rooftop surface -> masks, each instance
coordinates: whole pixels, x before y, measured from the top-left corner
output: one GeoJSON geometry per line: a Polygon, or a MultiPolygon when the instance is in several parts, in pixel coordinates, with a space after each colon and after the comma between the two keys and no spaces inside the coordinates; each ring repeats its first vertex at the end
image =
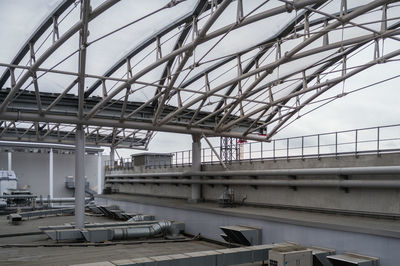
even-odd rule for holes
{"type": "MultiPolygon", "coordinates": [[[[19,225],[13,225],[9,223],[5,216],[0,216],[0,265],[66,265],[97,262],[102,261],[109,261],[153,256],[219,249],[224,248],[224,246],[198,240],[186,240],[179,242],[171,242],[167,240],[159,239],[154,239],[139,241],[123,241],[116,243],[100,243],[96,244],[72,243],[57,243],[47,238],[46,234],[32,234],[39,233],[38,225],[59,225],[74,222],[74,216],[67,216],[49,217],[24,221],[19,225]],[[8,237],[3,236],[7,234],[22,234],[8,237]],[[23,235],[23,233],[31,233],[31,235],[23,235]]],[[[86,222],[109,222],[114,220],[102,217],[86,216],[86,222]]]]}
{"type": "Polygon", "coordinates": [[[225,208],[219,207],[217,203],[213,202],[204,202],[195,204],[189,203],[184,199],[159,198],[155,197],[144,196],[125,194],[113,194],[109,195],[99,195],[98,197],[124,201],[133,202],[151,205],[206,212],[231,216],[244,217],[277,222],[282,223],[286,223],[305,226],[310,226],[314,227],[369,234],[389,237],[400,238],[400,224],[398,219],[394,219],[379,217],[371,217],[359,216],[355,213],[351,215],[327,213],[296,210],[274,208],[270,207],[239,206],[235,208],[225,208]]]}

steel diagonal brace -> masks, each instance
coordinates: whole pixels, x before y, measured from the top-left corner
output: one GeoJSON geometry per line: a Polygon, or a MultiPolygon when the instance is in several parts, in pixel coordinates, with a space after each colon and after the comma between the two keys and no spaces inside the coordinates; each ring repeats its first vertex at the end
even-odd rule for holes
{"type": "MultiPolygon", "coordinates": [[[[192,16],[197,14],[199,5],[197,5],[194,9],[182,17],[176,20],[170,24],[166,27],[155,33],[135,47],[121,58],[110,68],[105,72],[103,76],[108,77],[114,73],[124,65],[127,59],[131,59],[140,52],[147,47],[157,39],[157,37],[161,37],[186,22],[191,21],[192,16]]],[[[98,79],[95,83],[86,90],[85,97],[89,97],[102,83],[101,79],[98,79]]],[[[198,4],[202,4],[200,3],[208,0],[198,0],[198,4]]],[[[179,4],[180,2],[174,2],[179,4]]]]}
{"type": "MultiPolygon", "coordinates": [[[[185,39],[193,27],[193,21],[187,21],[185,24],[184,29],[180,34],[180,35],[176,41],[173,51],[181,47],[185,39]]],[[[196,18],[201,14],[202,14],[207,7],[208,5],[208,1],[206,0],[199,0],[195,8],[191,13],[194,18],[196,18]]],[[[167,63],[164,69],[163,73],[159,82],[159,85],[164,85],[165,81],[166,81],[169,74],[169,73],[168,69],[172,67],[175,58],[171,58],[167,63]]],[[[184,16],[182,20],[183,22],[184,18],[184,16]]]]}
{"type": "MultiPolygon", "coordinates": [[[[329,80],[329,81],[307,88],[307,90],[303,91],[299,91],[294,94],[298,95],[322,88],[321,90],[320,90],[305,101],[293,111],[289,112],[274,119],[268,121],[264,123],[255,129],[254,130],[267,126],[279,120],[279,124],[274,127],[268,134],[268,138],[275,134],[278,129],[285,123],[294,115],[303,108],[309,103],[316,98],[334,86],[346,79],[351,77],[364,70],[370,67],[380,63],[391,58],[400,55],[400,49],[394,52],[382,57],[376,59],[366,64],[361,67],[350,72],[344,76],[329,80]],[[285,118],[282,120],[280,119],[285,118]]],[[[281,99],[278,101],[286,101],[286,96],[285,99],[281,99]]],[[[274,105],[278,104],[275,101],[274,105]]]]}
{"type": "MultiPolygon", "coordinates": [[[[311,49],[293,56],[291,58],[288,62],[305,57],[311,55],[315,53],[321,52],[349,45],[355,44],[372,40],[377,37],[373,34],[369,34],[371,35],[367,35],[350,39],[342,42],[333,43],[328,45],[311,49]]],[[[242,78],[245,78],[265,70],[276,67],[276,62],[264,66],[256,70],[252,71],[247,74],[244,74],[242,78]]],[[[276,81],[272,81],[254,90],[250,91],[247,96],[251,96],[265,88],[272,85],[276,81]]],[[[255,112],[254,110],[242,117],[238,118],[235,122],[239,122],[262,110],[260,108],[255,112]]],[[[201,123],[204,120],[209,118],[214,115],[220,114],[223,110],[220,109],[213,113],[196,122],[195,124],[201,123]]],[[[389,30],[384,33],[380,35],[383,39],[386,35],[387,36],[398,34],[398,30],[389,30]]],[[[233,122],[232,122],[220,129],[225,131],[229,127],[231,127],[233,122]]],[[[228,107],[233,104],[232,102],[228,107]]]]}
{"type": "MultiPolygon", "coordinates": [[[[255,70],[242,75],[217,87],[210,91],[204,96],[200,96],[186,104],[182,107],[166,116],[160,123],[161,124],[166,123],[170,120],[176,115],[200,101],[205,97],[211,96],[215,93],[236,82],[260,72],[268,70],[268,69],[258,69],[260,70],[255,70]]],[[[291,52],[287,53],[286,57],[284,57],[280,60],[275,63],[275,67],[287,61],[289,61],[290,57],[305,47],[319,37],[313,36],[301,44],[295,47],[291,52]]],[[[296,8],[302,8],[308,5],[319,2],[317,1],[296,1],[296,8]]],[[[288,11],[286,6],[283,10],[271,12],[270,16],[282,13],[288,11]]],[[[329,27],[335,28],[338,26],[335,24],[341,25],[341,23],[333,23],[327,27],[329,31],[329,27]]],[[[257,84],[266,76],[265,73],[262,77],[257,80],[257,84]]],[[[346,18],[351,19],[352,17],[348,15],[346,18]]],[[[244,93],[241,98],[243,98],[247,95],[244,93]]],[[[322,33],[318,34],[319,35],[323,35],[322,33]]],[[[274,69],[273,67],[269,69],[274,69]]],[[[363,12],[367,12],[367,10],[363,12]]],[[[211,35],[215,33],[209,34],[211,35]]]]}
{"type": "Polygon", "coordinates": [[[326,88],[324,88],[317,93],[313,95],[305,101],[302,105],[297,108],[297,112],[290,113],[290,114],[273,128],[270,133],[269,136],[271,136],[286,122],[296,113],[305,106],[320,95],[339,83],[346,79],[347,79],[364,70],[370,67],[380,63],[384,61],[400,54],[400,49],[381,57],[374,60],[357,69],[354,70],[343,76],[329,81],[326,88]]]}
{"type": "MultiPolygon", "coordinates": [[[[122,84],[114,90],[105,98],[94,107],[92,109],[87,115],[88,119],[95,115],[103,106],[114,98],[121,91],[126,88],[127,84],[133,84],[139,78],[146,74],[150,71],[161,65],[171,59],[190,49],[193,44],[194,43],[190,43],[182,47],[161,58],[157,61],[138,72],[130,79],[126,83],[122,84]]],[[[201,40],[201,44],[202,43],[206,42],[227,32],[247,25],[272,16],[291,11],[286,4],[263,12],[252,16],[242,20],[239,24],[235,22],[235,23],[226,26],[208,34],[201,40]]],[[[297,0],[294,4],[295,9],[299,9],[305,6],[310,5],[317,3],[322,3],[327,1],[325,0],[297,0]]],[[[144,107],[151,103],[153,100],[145,103],[143,107],[144,107]]],[[[220,88],[220,90],[224,88],[220,88]]]]}
{"type": "MultiPolygon", "coordinates": [[[[58,17],[72,5],[74,4],[75,0],[62,0],[60,4],[53,10],[41,24],[33,33],[24,44],[12,61],[11,64],[19,64],[21,61],[29,51],[30,45],[36,42],[51,26],[58,17]]],[[[2,75],[0,79],[0,88],[2,88],[9,77],[14,75],[12,69],[7,69],[2,75]]]]}
{"type": "MultiPolygon", "coordinates": [[[[246,115],[228,123],[222,127],[222,130],[226,130],[233,126],[237,123],[242,121],[257,113],[265,110],[265,106],[261,106],[247,113],[246,115]]],[[[351,39],[345,42],[345,46],[351,43],[357,45],[349,50],[352,51],[360,45],[358,44],[365,44],[369,41],[373,40],[375,36],[373,35],[365,35],[367,36],[362,36],[351,39]]],[[[309,87],[308,89],[299,91],[300,90],[296,90],[289,95],[278,100],[271,102],[267,106],[272,106],[286,101],[293,97],[309,92],[309,87]]],[[[260,87],[255,91],[254,91],[248,96],[251,96],[265,88],[272,85],[277,80],[274,80],[260,87]]],[[[382,33],[382,38],[394,34],[400,34],[400,30],[390,30],[383,34],[382,33]]],[[[340,43],[334,43],[325,47],[331,49],[340,45],[340,43]]],[[[284,79],[290,76],[298,73],[303,70],[299,70],[280,79],[284,79]]],[[[312,87],[315,89],[320,88],[320,84],[312,87]]]]}
{"type": "MultiPolygon", "coordinates": [[[[36,62],[31,66],[31,71],[36,71],[44,61],[56,51],[59,47],[73,36],[77,32],[81,29],[83,25],[83,21],[81,20],[75,24],[54,43],[38,58],[36,58],[36,62]]],[[[9,104],[12,100],[15,95],[21,88],[29,78],[31,75],[29,71],[22,75],[16,84],[11,90],[0,106],[0,114],[4,112],[9,104]]],[[[120,0],[108,0],[96,8],[91,14],[88,20],[89,21],[94,19],[120,0]]]]}
{"type": "Polygon", "coordinates": [[[207,32],[215,22],[225,9],[233,0],[224,0],[220,5],[218,9],[214,12],[205,24],[201,30],[197,38],[193,42],[191,48],[186,51],[184,56],[182,60],[178,66],[170,82],[164,92],[164,96],[162,98],[160,103],[157,108],[153,121],[153,124],[156,124],[159,116],[163,109],[169,95],[180,73],[187,62],[192,55],[197,46],[200,44],[206,35],[207,32]]]}
{"type": "Polygon", "coordinates": [[[227,169],[227,167],[223,160],[221,158],[218,153],[213,146],[206,136],[203,134],[202,136],[206,141],[209,146],[212,150],[212,151],[216,156],[220,162],[220,164],[224,167],[222,168],[227,169]]]}
{"type": "MultiPolygon", "coordinates": [[[[291,60],[289,59],[303,49],[326,34],[330,31],[338,27],[347,23],[352,19],[369,11],[387,2],[388,1],[376,1],[372,3],[361,7],[357,9],[353,12],[349,14],[344,16],[338,21],[332,23],[323,28],[320,32],[315,34],[309,38],[286,53],[284,57],[276,62],[274,67],[270,68],[269,71],[271,72],[277,67],[291,60]]],[[[236,102],[232,104],[232,105],[219,122],[216,127],[216,131],[218,131],[226,120],[237,106],[256,86],[260,82],[269,74],[266,72],[252,84],[245,91],[236,102]]]]}

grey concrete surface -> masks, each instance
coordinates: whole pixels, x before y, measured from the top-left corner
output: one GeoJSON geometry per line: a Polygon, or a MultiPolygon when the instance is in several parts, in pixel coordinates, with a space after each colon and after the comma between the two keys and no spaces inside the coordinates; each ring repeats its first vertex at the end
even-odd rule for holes
{"type": "MultiPolygon", "coordinates": [[[[4,234],[13,234],[33,232],[41,232],[37,227],[44,225],[58,225],[66,223],[70,223],[74,222],[74,215],[64,216],[52,216],[40,218],[36,218],[24,221],[23,221],[21,225],[14,225],[10,224],[5,215],[1,215],[0,218],[0,236],[4,234]]],[[[106,217],[86,216],[86,222],[111,222],[115,220],[106,217]]],[[[1,244],[6,244],[10,241],[20,241],[18,239],[4,238],[0,237],[0,245],[1,244]]],[[[14,243],[20,243],[16,242],[14,243]]]]}
{"type": "Polygon", "coordinates": [[[116,204],[126,211],[137,212],[152,214],[157,217],[164,217],[185,222],[187,233],[198,234],[211,239],[221,240],[219,227],[230,225],[245,225],[261,227],[263,231],[263,243],[277,243],[287,241],[292,241],[308,246],[318,246],[336,249],[340,253],[348,251],[379,257],[383,266],[398,266],[398,251],[400,247],[400,229],[398,221],[357,217],[351,217],[289,211],[285,210],[276,210],[256,208],[248,208],[225,209],[214,206],[207,206],[207,203],[191,205],[182,200],[178,203],[176,200],[155,198],[146,202],[126,194],[124,199],[120,195],[102,196],[95,199],[100,204],[116,204]]]}
{"type": "MultiPolygon", "coordinates": [[[[350,211],[358,211],[396,214],[400,214],[400,189],[353,189],[345,190],[338,188],[298,188],[294,190],[288,187],[244,186],[229,186],[235,190],[235,198],[238,202],[245,198],[245,203],[285,205],[314,208],[335,209],[350,211]]],[[[379,158],[376,154],[370,155],[351,156],[333,157],[324,157],[320,159],[315,158],[282,160],[272,161],[274,160],[247,162],[234,162],[228,165],[228,170],[236,170],[289,169],[345,167],[380,166],[395,166],[400,164],[400,153],[392,154],[382,154],[379,158]]],[[[155,184],[113,184],[112,186],[120,192],[141,195],[148,195],[168,197],[186,198],[190,197],[190,186],[183,185],[155,184]]],[[[217,200],[225,189],[222,185],[202,185],[203,198],[207,200],[217,200]]],[[[188,167],[157,167],[149,169],[142,168],[129,171],[118,171],[118,173],[136,173],[143,172],[150,173],[184,171],[190,170],[188,167]]],[[[400,178],[399,176],[389,175],[375,176],[361,175],[359,176],[347,176],[348,179],[386,179],[391,180],[400,178]]],[[[298,179],[337,179],[342,177],[334,176],[299,176],[298,179]]],[[[223,170],[221,165],[202,165],[203,171],[214,171],[223,170]]],[[[270,179],[286,179],[289,177],[277,177],[271,176],[270,179]]]]}
{"type": "MultiPolygon", "coordinates": [[[[103,246],[81,247],[42,247],[44,246],[29,248],[0,248],[0,265],[48,265],[57,265],[57,266],[108,261],[120,260],[130,258],[136,258],[148,256],[155,256],[189,252],[210,250],[223,248],[223,247],[205,242],[199,241],[193,241],[189,242],[160,243],[146,244],[127,245],[103,246]]],[[[34,242],[39,244],[45,240],[39,240],[34,242]]]]}
{"type": "MultiPolygon", "coordinates": [[[[49,153],[34,153],[12,152],[12,166],[18,178],[18,187],[20,188],[27,187],[32,192],[37,195],[42,195],[46,198],[49,193],[49,153]]],[[[65,176],[74,176],[74,154],[62,154],[54,153],[54,197],[73,197],[73,190],[65,188],[65,176]]],[[[97,174],[98,154],[87,154],[85,157],[85,174],[93,190],[97,191],[97,174]]],[[[0,152],[0,169],[7,169],[7,152],[0,152]]],[[[104,165],[104,161],[108,159],[108,156],[103,156],[103,164],[101,169],[104,169],[104,165]]],[[[102,176],[104,176],[104,170],[103,171],[102,176]]]]}
{"type": "MultiPolygon", "coordinates": [[[[30,235],[10,237],[0,237],[0,265],[66,265],[104,261],[120,260],[122,259],[171,254],[218,249],[225,248],[222,246],[201,241],[158,243],[130,244],[127,242],[116,245],[104,246],[81,246],[67,245],[60,247],[51,245],[57,243],[48,239],[46,235],[43,234],[39,235],[30,235]],[[23,244],[38,245],[34,247],[5,247],[4,244],[23,244]]],[[[0,216],[0,235],[13,232],[27,232],[38,231],[37,225],[57,225],[75,221],[73,216],[49,217],[35,220],[25,221],[20,225],[12,225],[7,222],[5,216],[0,216]]],[[[107,222],[114,221],[107,218],[101,217],[86,216],[87,222],[107,222]]]]}

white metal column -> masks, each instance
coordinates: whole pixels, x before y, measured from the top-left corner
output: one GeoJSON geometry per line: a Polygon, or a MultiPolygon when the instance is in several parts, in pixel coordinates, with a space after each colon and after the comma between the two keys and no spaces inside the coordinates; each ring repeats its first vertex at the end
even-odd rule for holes
{"type": "Polygon", "coordinates": [[[53,168],[54,170],[53,157],[53,150],[51,147],[49,154],[49,193],[50,199],[53,199],[54,195],[53,196],[54,187],[53,183],[54,177],[54,173],[53,168]]]}
{"type": "Polygon", "coordinates": [[[85,154],[85,139],[84,132],[82,128],[82,125],[78,125],[76,129],[76,139],[75,162],[75,218],[76,228],[84,228],[85,214],[84,215],[85,207],[85,170],[84,166],[85,154]]]}
{"type": "Polygon", "coordinates": [[[12,152],[8,152],[8,171],[11,171],[12,169],[12,152]]]}
{"type": "Polygon", "coordinates": [[[114,147],[110,147],[110,169],[113,169],[114,168],[115,160],[114,162],[115,158],[115,151],[114,147]]]}
{"type": "Polygon", "coordinates": [[[98,165],[97,185],[97,193],[100,194],[102,193],[102,153],[100,152],[98,152],[98,165]]]}
{"type": "MultiPolygon", "coordinates": [[[[192,145],[192,171],[201,171],[201,136],[199,135],[192,135],[193,142],[192,145]]],[[[191,199],[188,201],[196,203],[200,201],[202,196],[201,193],[201,184],[192,184],[191,187],[191,199]]],[[[200,177],[192,177],[192,179],[200,179],[200,177]]]]}

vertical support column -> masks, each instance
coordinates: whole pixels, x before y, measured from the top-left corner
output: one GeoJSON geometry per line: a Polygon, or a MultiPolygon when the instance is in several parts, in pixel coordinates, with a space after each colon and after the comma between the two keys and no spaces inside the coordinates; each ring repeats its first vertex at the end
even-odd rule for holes
{"type": "Polygon", "coordinates": [[[75,162],[75,227],[80,229],[84,228],[84,224],[85,216],[84,218],[85,204],[85,171],[84,167],[85,151],[85,138],[83,129],[81,125],[77,125],[76,133],[76,137],[75,162]]]}
{"type": "MultiPolygon", "coordinates": [[[[85,220],[84,212],[85,210],[85,170],[84,166],[85,152],[85,137],[82,125],[77,123],[76,132],[75,168],[75,227],[79,229],[83,229],[85,220]]],[[[90,11],[90,0],[83,0],[81,3],[81,12],[82,28],[79,32],[79,62],[78,71],[79,75],[78,92],[78,111],[77,113],[79,121],[83,121],[84,111],[84,100],[85,80],[86,58],[86,53],[88,30],[88,26],[90,11]]]]}
{"type": "MultiPolygon", "coordinates": [[[[195,172],[201,171],[201,136],[199,135],[192,135],[193,142],[192,145],[192,171],[197,171],[195,172]]],[[[188,202],[198,203],[197,202],[201,201],[202,196],[201,193],[201,184],[192,184],[191,187],[191,197],[188,202]]],[[[200,177],[196,176],[198,177],[192,177],[192,179],[200,179],[200,177]]]]}
{"type": "Polygon", "coordinates": [[[9,151],[8,154],[8,171],[12,171],[12,152],[9,151]]]}
{"type": "Polygon", "coordinates": [[[114,147],[110,147],[110,169],[114,169],[115,163],[115,149],[114,147]]]}
{"type": "Polygon", "coordinates": [[[54,189],[53,181],[54,179],[54,165],[53,150],[51,147],[49,154],[49,193],[50,199],[53,199],[54,197],[53,193],[54,189]]]}
{"type": "Polygon", "coordinates": [[[98,167],[97,172],[98,170],[97,177],[97,193],[100,194],[102,193],[102,153],[100,152],[98,152],[98,167]]]}

